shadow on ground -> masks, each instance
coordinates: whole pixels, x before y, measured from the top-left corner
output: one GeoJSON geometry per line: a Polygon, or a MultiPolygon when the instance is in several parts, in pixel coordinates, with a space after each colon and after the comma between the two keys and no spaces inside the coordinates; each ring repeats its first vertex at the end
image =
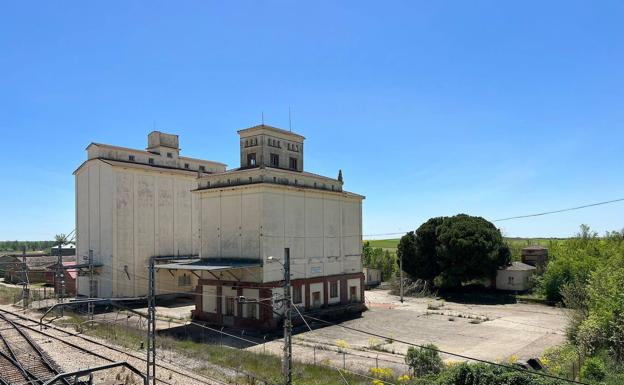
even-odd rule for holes
{"type": "Polygon", "coordinates": [[[439,297],[446,301],[464,304],[485,305],[492,305],[513,304],[517,303],[515,295],[481,288],[467,288],[465,287],[461,290],[440,290],[438,293],[439,297]]]}

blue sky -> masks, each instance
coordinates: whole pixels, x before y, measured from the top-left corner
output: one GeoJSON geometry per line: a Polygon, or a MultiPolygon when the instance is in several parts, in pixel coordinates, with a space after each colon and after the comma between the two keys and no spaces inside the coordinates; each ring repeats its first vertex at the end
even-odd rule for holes
{"type": "MultiPolygon", "coordinates": [[[[54,234],[74,229],[74,171],[86,157],[85,146],[94,141],[144,149],[148,132],[153,128],[179,134],[183,155],[222,161],[236,168],[239,157],[236,130],[259,123],[263,111],[266,123],[287,128],[290,105],[294,130],[306,136],[306,169],[334,177],[342,167],[346,189],[368,196],[364,203],[364,234],[409,231],[430,217],[462,212],[494,219],[624,197],[623,159],[624,139],[624,3],[575,1],[402,1],[317,1],[313,2],[277,1],[93,1],[19,1],[0,4],[0,129],[2,136],[0,206],[0,239],[50,239],[54,234]]],[[[600,232],[624,228],[624,207],[622,203],[548,216],[498,223],[507,236],[568,236],[584,222],[600,232]]]]}

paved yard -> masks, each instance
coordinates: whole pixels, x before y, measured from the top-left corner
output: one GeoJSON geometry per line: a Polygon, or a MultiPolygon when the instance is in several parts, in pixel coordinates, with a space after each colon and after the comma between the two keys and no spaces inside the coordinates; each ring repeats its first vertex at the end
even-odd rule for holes
{"type": "MultiPolygon", "coordinates": [[[[539,356],[548,347],[562,343],[565,338],[566,315],[563,309],[534,304],[479,305],[454,303],[430,299],[407,298],[403,304],[385,290],[366,291],[366,300],[369,310],[360,318],[344,322],[347,326],[418,344],[434,343],[442,350],[480,359],[495,361],[505,360],[512,356],[526,358],[539,356]]],[[[403,354],[407,351],[408,345],[372,337],[336,326],[331,326],[298,334],[295,338],[296,345],[294,353],[296,359],[310,361],[314,360],[313,354],[316,349],[316,360],[328,359],[335,366],[362,369],[376,365],[375,359],[383,360],[378,366],[392,366],[402,371],[403,354]],[[346,358],[338,350],[347,351],[346,358]],[[371,349],[372,345],[377,345],[377,349],[371,349]]],[[[281,348],[281,341],[277,340],[252,349],[272,351],[277,354],[281,348]]],[[[463,359],[444,355],[445,360],[458,361],[463,359]]]]}

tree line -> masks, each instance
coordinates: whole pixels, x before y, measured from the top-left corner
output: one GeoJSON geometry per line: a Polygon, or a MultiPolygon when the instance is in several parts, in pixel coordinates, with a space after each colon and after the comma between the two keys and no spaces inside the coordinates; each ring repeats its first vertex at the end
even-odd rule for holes
{"type": "Polygon", "coordinates": [[[46,250],[55,245],[55,241],[52,240],[48,241],[16,241],[0,241],[0,251],[5,252],[18,252],[23,250],[30,251],[39,251],[46,250]]]}

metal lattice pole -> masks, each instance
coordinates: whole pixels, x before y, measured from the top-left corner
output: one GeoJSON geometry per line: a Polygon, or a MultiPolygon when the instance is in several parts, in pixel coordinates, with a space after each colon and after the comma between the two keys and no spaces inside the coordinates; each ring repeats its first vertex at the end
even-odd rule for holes
{"type": "Polygon", "coordinates": [[[155,372],[156,368],[155,363],[156,359],[155,336],[155,321],[156,323],[155,314],[155,262],[153,258],[151,258],[149,263],[148,302],[148,318],[147,327],[148,331],[147,350],[147,377],[148,383],[151,381],[153,385],[156,385],[156,374],[155,372]]]}
{"type": "Polygon", "coordinates": [[[290,271],[290,249],[285,247],[284,254],[284,298],[283,300],[285,312],[284,323],[284,338],[283,371],[285,385],[292,385],[292,328],[291,304],[290,271]]]}
{"type": "MultiPolygon", "coordinates": [[[[89,261],[89,297],[90,299],[94,297],[95,296],[94,291],[93,268],[93,250],[89,250],[89,257],[88,255],[89,261]]],[[[88,312],[90,316],[90,319],[93,320],[94,316],[94,303],[89,301],[88,306],[88,312]]]]}
{"type": "MultiPolygon", "coordinates": [[[[62,245],[63,244],[59,243],[58,248],[57,271],[56,269],[57,275],[57,303],[64,303],[65,281],[62,262],[62,245]]],[[[64,306],[60,306],[60,315],[64,317],[64,306]]]]}
{"type": "Polygon", "coordinates": [[[28,309],[29,289],[29,282],[27,272],[26,253],[26,249],[24,246],[22,257],[22,303],[23,309],[28,309]]]}

